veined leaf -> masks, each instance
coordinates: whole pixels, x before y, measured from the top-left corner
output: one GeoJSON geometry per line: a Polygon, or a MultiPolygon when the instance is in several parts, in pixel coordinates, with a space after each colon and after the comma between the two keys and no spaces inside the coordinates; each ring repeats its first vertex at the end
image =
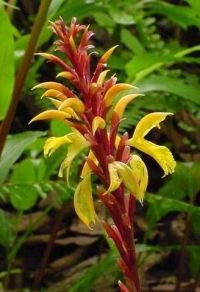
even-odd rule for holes
{"type": "Polygon", "coordinates": [[[200,86],[198,86],[186,83],[183,79],[178,78],[174,78],[165,76],[154,75],[138,83],[137,85],[142,93],[150,92],[155,91],[162,91],[171,93],[181,97],[198,105],[200,105],[200,97],[199,99],[200,86]]]}
{"type": "Polygon", "coordinates": [[[0,120],[2,120],[6,114],[12,95],[13,88],[14,82],[14,46],[13,39],[12,26],[9,21],[8,17],[3,8],[0,8],[0,34],[1,38],[0,53],[0,67],[3,71],[0,75],[0,120]]]}
{"type": "Polygon", "coordinates": [[[39,131],[31,132],[32,131],[28,131],[19,134],[13,135],[8,137],[4,148],[0,162],[0,182],[2,182],[5,178],[10,168],[14,163],[21,155],[26,148],[26,147],[35,142],[37,138],[43,135],[44,135],[44,133],[39,131]]]}

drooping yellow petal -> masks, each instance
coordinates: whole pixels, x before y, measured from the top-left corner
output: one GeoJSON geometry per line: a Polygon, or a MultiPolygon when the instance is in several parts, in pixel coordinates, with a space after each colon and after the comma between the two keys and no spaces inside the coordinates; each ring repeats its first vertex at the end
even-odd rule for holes
{"type": "Polygon", "coordinates": [[[53,89],[50,89],[46,91],[45,92],[41,97],[41,98],[46,97],[52,97],[57,99],[61,101],[63,101],[67,99],[67,96],[61,92],[57,90],[53,89]]]}
{"type": "Polygon", "coordinates": [[[135,176],[136,176],[139,187],[139,193],[134,195],[137,197],[136,198],[142,203],[142,202],[144,198],[144,194],[146,190],[148,183],[148,172],[145,164],[141,158],[137,155],[132,155],[130,160],[129,163],[130,166],[133,171],[134,173],[135,171],[135,176]]]}
{"type": "Polygon", "coordinates": [[[137,198],[137,197],[140,192],[137,178],[136,174],[131,167],[130,167],[124,163],[119,161],[116,161],[112,163],[114,164],[114,165],[117,170],[117,171],[125,186],[130,192],[131,194],[137,198]]]}
{"type": "Polygon", "coordinates": [[[63,111],[69,114],[70,116],[70,118],[75,118],[73,119],[79,120],[79,118],[77,114],[76,113],[73,108],[69,107],[65,108],[61,111],[63,111]]]}
{"type": "Polygon", "coordinates": [[[57,77],[62,77],[67,79],[70,80],[72,79],[73,75],[72,73],[67,71],[62,71],[64,72],[60,72],[59,75],[58,73],[56,77],[59,78],[57,77]]]}
{"type": "Polygon", "coordinates": [[[35,121],[40,120],[53,119],[64,120],[71,117],[68,113],[63,112],[56,110],[49,110],[45,111],[39,114],[32,119],[29,123],[29,124],[35,121]]]}
{"type": "Polygon", "coordinates": [[[160,128],[159,124],[167,117],[165,116],[171,115],[171,113],[155,112],[157,113],[152,113],[145,116],[137,125],[134,133],[132,138],[128,140],[128,144],[140,150],[154,158],[163,170],[164,172],[164,176],[165,176],[170,173],[173,173],[176,165],[176,163],[174,159],[172,154],[167,147],[158,145],[144,139],[145,135],[147,135],[152,128],[156,127],[160,128]]]}
{"type": "Polygon", "coordinates": [[[92,194],[91,180],[91,176],[89,173],[88,175],[84,177],[77,187],[74,196],[74,207],[76,212],[79,217],[83,222],[85,224],[91,229],[92,229],[92,225],[96,224],[95,223],[95,219],[97,216],[95,211],[93,199],[92,194]]]}
{"type": "Polygon", "coordinates": [[[120,83],[113,85],[106,93],[104,97],[104,100],[105,104],[107,107],[110,106],[113,100],[118,93],[125,90],[129,90],[135,88],[135,87],[129,84],[123,83],[120,83]]]}
{"type": "Polygon", "coordinates": [[[61,104],[59,108],[59,110],[62,110],[69,107],[73,108],[74,111],[78,113],[83,113],[85,109],[85,107],[83,103],[80,99],[76,98],[69,98],[67,99],[63,102],[61,104]]]}
{"type": "Polygon", "coordinates": [[[67,155],[65,159],[62,163],[60,167],[58,176],[61,177],[63,177],[64,171],[65,169],[66,171],[67,182],[69,183],[69,173],[71,164],[75,157],[85,148],[89,146],[89,144],[87,141],[77,130],[73,129],[73,132],[67,135],[68,139],[72,141],[68,148],[68,150],[67,155]]]}
{"type": "Polygon", "coordinates": [[[50,156],[61,146],[64,144],[68,144],[72,142],[67,136],[66,134],[65,136],[59,137],[51,137],[46,140],[44,147],[44,155],[45,157],[50,156]]]}
{"type": "Polygon", "coordinates": [[[101,72],[97,80],[97,85],[101,86],[103,83],[105,79],[107,74],[110,70],[105,70],[101,72]]]}
{"type": "Polygon", "coordinates": [[[97,129],[104,129],[106,125],[106,124],[105,120],[101,117],[100,116],[96,116],[93,120],[92,125],[92,129],[93,135],[94,135],[97,129]]]}
{"type": "MultiPolygon", "coordinates": [[[[82,169],[81,176],[79,177],[83,178],[90,173],[91,173],[91,170],[87,162],[87,160],[84,164],[83,168],[82,169]]],[[[97,159],[92,150],[90,150],[88,156],[89,159],[91,160],[98,166],[99,163],[97,159]]]]}
{"type": "Polygon", "coordinates": [[[116,47],[117,49],[118,45],[115,46],[111,48],[107,51],[106,51],[102,57],[101,58],[99,62],[100,63],[106,63],[109,58],[112,54],[116,47]]]}
{"type": "Polygon", "coordinates": [[[122,180],[118,174],[117,168],[116,168],[115,164],[111,163],[109,165],[108,163],[108,168],[110,180],[110,184],[108,190],[105,192],[108,193],[114,191],[119,188],[120,184],[121,184],[122,180]]]}
{"type": "Polygon", "coordinates": [[[121,118],[123,117],[124,111],[126,107],[128,104],[129,103],[138,96],[142,95],[140,94],[129,94],[131,95],[127,95],[123,97],[119,100],[115,106],[113,111],[117,113],[117,115],[121,118]]]}

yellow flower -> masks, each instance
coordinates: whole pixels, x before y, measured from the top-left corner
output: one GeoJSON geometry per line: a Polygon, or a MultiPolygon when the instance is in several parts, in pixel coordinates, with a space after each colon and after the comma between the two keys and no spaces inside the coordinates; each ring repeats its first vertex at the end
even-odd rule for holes
{"type": "MultiPolygon", "coordinates": [[[[92,171],[89,166],[87,162],[87,160],[84,164],[83,169],[82,167],[82,171],[80,177],[83,178],[87,175],[92,172],[92,171]]],[[[98,166],[99,163],[92,150],[90,150],[88,156],[89,160],[90,159],[98,166]]]]}
{"type": "Polygon", "coordinates": [[[89,144],[83,136],[75,129],[72,130],[74,131],[66,136],[72,141],[68,148],[67,155],[65,159],[62,163],[60,167],[58,176],[61,177],[63,177],[64,170],[66,170],[67,183],[68,181],[69,183],[69,173],[71,164],[73,160],[84,148],[89,146],[89,144]]]}
{"type": "Polygon", "coordinates": [[[119,187],[122,182],[128,190],[135,198],[141,202],[143,201],[144,195],[145,192],[147,187],[148,181],[148,175],[146,166],[142,160],[138,155],[132,155],[128,165],[122,162],[118,161],[113,162],[108,165],[109,174],[110,178],[110,185],[106,193],[114,191],[119,187]]]}
{"type": "Polygon", "coordinates": [[[97,216],[94,208],[94,204],[92,194],[91,180],[91,176],[89,173],[88,175],[84,177],[77,187],[74,196],[74,207],[77,214],[82,221],[91,229],[91,225],[95,224],[95,219],[97,216]]]}
{"type": "Polygon", "coordinates": [[[52,155],[58,148],[64,144],[73,142],[69,139],[67,135],[64,136],[60,137],[51,137],[46,140],[44,147],[44,156],[46,157],[52,155]]]}
{"type": "Polygon", "coordinates": [[[164,172],[164,176],[165,176],[170,173],[173,173],[176,165],[176,163],[174,159],[172,154],[167,147],[158,145],[153,143],[149,141],[144,138],[150,131],[152,129],[155,127],[161,128],[160,127],[159,123],[165,120],[166,116],[171,115],[171,113],[156,112],[154,113],[150,113],[140,120],[136,127],[133,135],[131,139],[128,140],[128,145],[132,146],[149,155],[154,158],[163,170],[164,172]]]}

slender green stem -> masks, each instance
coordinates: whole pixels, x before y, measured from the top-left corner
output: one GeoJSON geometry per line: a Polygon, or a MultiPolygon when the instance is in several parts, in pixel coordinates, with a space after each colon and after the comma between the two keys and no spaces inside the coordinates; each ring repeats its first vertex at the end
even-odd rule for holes
{"type": "Polygon", "coordinates": [[[29,42],[24,56],[20,67],[17,73],[16,79],[11,102],[8,111],[4,120],[2,123],[0,131],[0,157],[2,152],[6,139],[8,133],[15,114],[17,106],[21,97],[23,86],[29,69],[31,64],[32,59],[37,43],[42,27],[43,27],[46,20],[47,15],[49,6],[50,6],[51,0],[42,0],[33,26],[29,42]]]}

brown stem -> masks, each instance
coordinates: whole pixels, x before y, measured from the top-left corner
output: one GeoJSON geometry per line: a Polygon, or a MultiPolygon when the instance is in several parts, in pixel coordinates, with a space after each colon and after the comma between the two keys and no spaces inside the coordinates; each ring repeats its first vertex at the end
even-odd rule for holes
{"type": "MultiPolygon", "coordinates": [[[[182,276],[184,271],[185,265],[185,260],[187,249],[188,240],[191,221],[191,214],[189,213],[187,213],[186,217],[185,226],[185,230],[183,238],[181,244],[180,254],[179,259],[179,263],[177,272],[177,276],[175,290],[173,291],[177,292],[181,291],[181,284],[182,276]]],[[[192,196],[191,195],[190,204],[193,205],[194,205],[196,200],[196,195],[192,196]]]]}
{"type": "Polygon", "coordinates": [[[13,6],[16,4],[17,0],[9,0],[8,2],[8,6],[6,11],[10,19],[12,19],[14,8],[13,6]]]}
{"type": "Polygon", "coordinates": [[[37,43],[41,30],[46,20],[46,18],[51,1],[52,0],[42,0],[33,26],[29,42],[24,56],[16,77],[13,93],[11,102],[7,113],[5,118],[2,123],[0,131],[0,157],[2,152],[6,139],[8,133],[15,114],[16,109],[18,104],[21,97],[23,87],[29,68],[31,64],[32,59],[37,43]]]}
{"type": "Polygon", "coordinates": [[[55,220],[54,225],[53,224],[51,235],[43,254],[43,256],[41,260],[39,268],[35,276],[32,289],[34,290],[38,290],[40,286],[42,280],[44,276],[46,267],[48,263],[49,258],[53,249],[55,240],[56,240],[60,225],[63,219],[65,212],[66,212],[66,208],[68,204],[68,202],[63,205],[63,206],[60,210],[58,215],[55,220]]]}

